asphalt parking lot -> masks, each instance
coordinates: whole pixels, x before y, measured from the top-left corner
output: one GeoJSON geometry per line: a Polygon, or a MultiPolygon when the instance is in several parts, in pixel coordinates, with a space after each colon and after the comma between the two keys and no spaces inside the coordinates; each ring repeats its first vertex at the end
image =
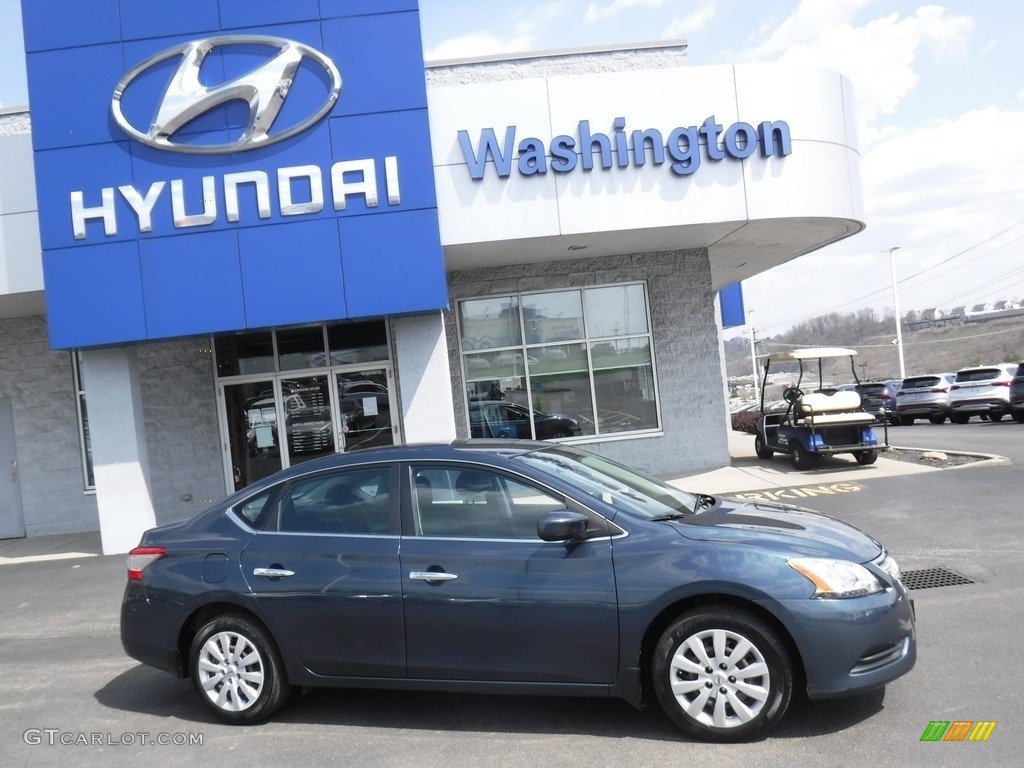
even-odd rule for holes
{"type": "MultiPolygon", "coordinates": [[[[885,462],[864,468],[838,457],[819,469],[757,488],[713,489],[755,495],[809,490],[798,501],[863,528],[885,543],[907,571],[945,567],[974,583],[913,590],[918,617],[919,657],[916,669],[884,690],[853,699],[809,703],[798,699],[779,728],[765,742],[722,746],[689,741],[655,708],[640,712],[616,700],[473,696],[425,693],[317,690],[294,701],[271,722],[255,727],[230,727],[213,722],[186,682],[140,665],[123,654],[118,637],[118,609],[124,581],[124,557],[77,556],[29,562],[0,547],[0,617],[0,760],[5,765],[138,765],[140,757],[181,766],[291,763],[357,766],[640,766],[709,761],[717,765],[1017,765],[1024,745],[1024,672],[1019,660],[1024,529],[1021,514],[1024,426],[1010,422],[891,429],[890,442],[989,451],[1011,459],[945,470],[904,471],[885,462]],[[995,728],[986,742],[921,742],[931,721],[995,721],[995,728]]],[[[777,461],[760,470],[790,476],[788,463],[777,461]]],[[[736,462],[746,479],[752,471],[740,458],[736,462]]],[[[722,473],[692,480],[721,481],[722,473]]]]}

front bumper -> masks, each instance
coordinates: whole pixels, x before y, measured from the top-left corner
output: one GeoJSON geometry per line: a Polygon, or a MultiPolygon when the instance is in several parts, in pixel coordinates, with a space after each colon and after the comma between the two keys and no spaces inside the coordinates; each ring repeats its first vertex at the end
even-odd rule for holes
{"type": "Polygon", "coordinates": [[[789,614],[789,627],[801,655],[807,680],[807,693],[810,698],[829,698],[851,695],[885,685],[910,671],[916,662],[916,630],[913,604],[901,584],[882,593],[861,598],[824,600],[816,599],[785,601],[784,608],[789,614]],[[820,640],[825,636],[831,638],[827,644],[820,640]]]}

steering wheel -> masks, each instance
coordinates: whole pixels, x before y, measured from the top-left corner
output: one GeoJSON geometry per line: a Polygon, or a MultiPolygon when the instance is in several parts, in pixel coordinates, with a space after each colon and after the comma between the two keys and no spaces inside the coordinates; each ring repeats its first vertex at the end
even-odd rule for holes
{"type": "Polygon", "coordinates": [[[793,387],[788,387],[783,391],[782,396],[785,401],[790,404],[793,404],[802,397],[803,393],[799,388],[793,387]]]}

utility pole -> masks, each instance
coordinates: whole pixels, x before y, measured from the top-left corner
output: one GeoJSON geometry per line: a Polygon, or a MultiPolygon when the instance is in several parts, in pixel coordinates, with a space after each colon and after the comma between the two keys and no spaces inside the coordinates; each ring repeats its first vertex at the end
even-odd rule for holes
{"type": "Polygon", "coordinates": [[[896,319],[896,341],[898,352],[900,375],[901,379],[906,378],[905,369],[903,343],[902,338],[901,317],[896,274],[894,253],[901,246],[895,246],[888,249],[890,261],[892,287],[896,319]]]}
{"type": "Polygon", "coordinates": [[[755,335],[755,331],[751,320],[751,316],[754,310],[750,309],[747,313],[747,321],[749,332],[751,360],[752,366],[754,397],[756,401],[760,402],[759,385],[760,373],[760,369],[756,359],[755,335]]]}

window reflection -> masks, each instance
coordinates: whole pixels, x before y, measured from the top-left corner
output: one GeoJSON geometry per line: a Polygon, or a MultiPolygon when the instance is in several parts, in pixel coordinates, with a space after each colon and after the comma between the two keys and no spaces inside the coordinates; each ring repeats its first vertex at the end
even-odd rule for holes
{"type": "Polygon", "coordinates": [[[464,351],[486,349],[522,344],[518,297],[505,296],[464,302],[460,302],[460,323],[462,338],[462,347],[464,351]]]}
{"type": "Polygon", "coordinates": [[[323,325],[281,329],[277,331],[279,370],[292,370],[319,367],[323,367],[326,358],[323,325]]]}
{"type": "Polygon", "coordinates": [[[590,337],[613,336],[647,333],[648,329],[646,299],[643,285],[638,284],[587,289],[585,293],[588,329],[590,337]]]}
{"type": "Polygon", "coordinates": [[[272,331],[264,331],[237,333],[217,335],[215,344],[216,350],[217,374],[221,377],[273,372],[274,368],[273,341],[272,331]]]}
{"type": "Polygon", "coordinates": [[[643,283],[478,300],[460,303],[463,357],[471,434],[477,437],[533,437],[537,439],[589,436],[658,429],[659,421],[645,290],[643,283]],[[497,317],[492,316],[495,306],[508,310],[521,306],[521,318],[513,318],[509,310],[497,317]],[[526,342],[521,344],[515,332],[521,320],[526,342]],[[578,338],[580,343],[556,343],[578,338]],[[492,349],[501,341],[505,348],[492,349]],[[495,330],[509,330],[503,336],[495,330]]]}

